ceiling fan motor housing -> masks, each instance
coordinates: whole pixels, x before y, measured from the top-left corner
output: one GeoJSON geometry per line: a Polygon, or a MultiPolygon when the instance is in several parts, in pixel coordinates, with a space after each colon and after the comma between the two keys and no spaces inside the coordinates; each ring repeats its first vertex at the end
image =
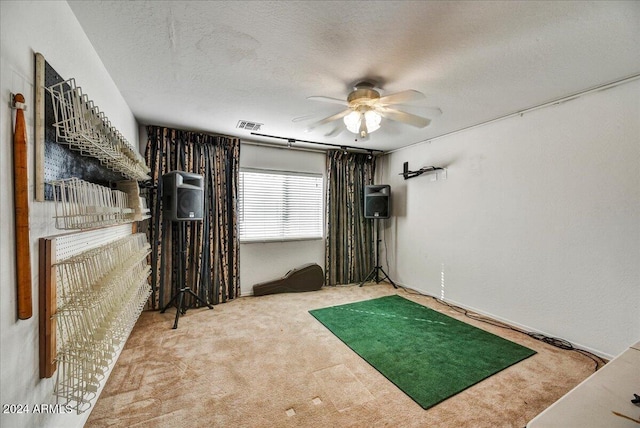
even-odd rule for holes
{"type": "Polygon", "coordinates": [[[367,105],[372,106],[380,97],[379,92],[373,89],[369,88],[357,88],[349,94],[347,99],[349,106],[353,108],[362,105],[367,105]]]}

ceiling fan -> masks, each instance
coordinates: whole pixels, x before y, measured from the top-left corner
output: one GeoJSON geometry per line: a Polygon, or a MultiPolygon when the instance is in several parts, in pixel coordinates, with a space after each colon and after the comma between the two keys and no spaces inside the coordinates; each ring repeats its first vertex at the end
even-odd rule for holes
{"type": "MultiPolygon", "coordinates": [[[[367,138],[369,134],[379,129],[383,118],[399,122],[423,129],[430,124],[431,119],[395,109],[389,106],[402,104],[421,100],[425,98],[424,94],[415,90],[406,90],[381,97],[379,92],[371,82],[363,81],[354,85],[354,89],[348,95],[346,100],[322,96],[311,96],[306,99],[346,105],[348,108],[338,113],[320,120],[308,126],[306,131],[310,131],[322,125],[342,119],[347,129],[362,138],[367,138]]],[[[429,108],[433,116],[441,114],[441,110],[437,108],[429,108]]],[[[326,135],[331,136],[336,134],[336,130],[326,135]]]]}

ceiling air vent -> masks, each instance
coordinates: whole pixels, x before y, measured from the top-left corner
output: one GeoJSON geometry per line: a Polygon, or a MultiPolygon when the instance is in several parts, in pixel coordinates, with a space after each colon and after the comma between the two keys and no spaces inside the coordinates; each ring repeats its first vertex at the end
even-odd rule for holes
{"type": "Polygon", "coordinates": [[[239,122],[238,120],[237,128],[244,129],[252,131],[256,131],[261,129],[260,128],[263,124],[247,121],[240,120],[239,122]]]}

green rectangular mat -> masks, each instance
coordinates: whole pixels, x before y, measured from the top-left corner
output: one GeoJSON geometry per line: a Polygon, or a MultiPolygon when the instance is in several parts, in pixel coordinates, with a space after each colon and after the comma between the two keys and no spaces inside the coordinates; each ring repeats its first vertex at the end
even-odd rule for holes
{"type": "Polygon", "coordinates": [[[393,295],[365,301],[308,311],[319,321],[354,351],[425,409],[429,408],[504,369],[535,354],[532,350],[423,306],[397,295],[393,295]]]}

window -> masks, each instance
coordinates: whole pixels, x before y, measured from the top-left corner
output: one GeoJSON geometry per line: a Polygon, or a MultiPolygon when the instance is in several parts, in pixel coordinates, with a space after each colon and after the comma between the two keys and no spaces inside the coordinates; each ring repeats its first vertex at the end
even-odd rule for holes
{"type": "Polygon", "coordinates": [[[239,230],[241,242],[314,239],[323,238],[323,175],[259,170],[241,170],[239,181],[239,230]]]}

